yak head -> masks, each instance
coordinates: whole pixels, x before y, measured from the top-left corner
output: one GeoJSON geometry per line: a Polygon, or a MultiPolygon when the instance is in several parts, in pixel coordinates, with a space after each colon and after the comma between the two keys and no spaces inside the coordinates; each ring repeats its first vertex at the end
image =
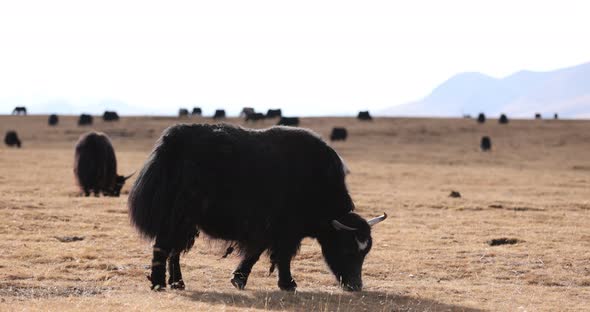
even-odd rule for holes
{"type": "Polygon", "coordinates": [[[329,267],[337,279],[343,289],[349,291],[358,291],[362,290],[362,266],[365,258],[372,246],[371,227],[372,226],[384,220],[387,216],[386,214],[370,220],[365,220],[355,213],[350,213],[338,219],[331,222],[330,234],[320,239],[323,255],[329,267]]]}
{"type": "Polygon", "coordinates": [[[115,184],[111,193],[111,196],[119,197],[121,190],[125,183],[127,179],[128,179],[134,175],[136,173],[135,172],[127,176],[125,176],[117,175],[115,182],[115,184]]]}

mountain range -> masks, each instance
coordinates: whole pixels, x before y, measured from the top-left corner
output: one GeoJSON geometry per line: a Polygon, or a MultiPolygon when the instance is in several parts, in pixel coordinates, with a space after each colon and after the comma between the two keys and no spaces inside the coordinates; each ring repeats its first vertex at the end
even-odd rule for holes
{"type": "Polygon", "coordinates": [[[379,115],[392,116],[425,116],[448,117],[467,115],[475,115],[481,112],[494,116],[505,113],[512,117],[531,118],[537,113],[547,116],[557,113],[562,117],[573,118],[590,118],[590,62],[580,65],[547,72],[520,71],[504,78],[499,79],[475,72],[462,73],[454,76],[435,88],[430,95],[421,100],[388,108],[381,111],[379,115]]]}

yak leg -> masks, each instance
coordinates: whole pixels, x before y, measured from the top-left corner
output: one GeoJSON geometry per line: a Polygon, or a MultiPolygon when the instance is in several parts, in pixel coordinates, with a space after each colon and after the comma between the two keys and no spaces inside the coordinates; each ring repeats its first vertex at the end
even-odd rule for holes
{"type": "Polygon", "coordinates": [[[278,285],[281,290],[288,291],[296,291],[297,285],[291,274],[290,266],[292,258],[296,253],[298,249],[299,245],[296,243],[283,243],[285,242],[279,244],[279,248],[274,250],[271,256],[271,261],[278,266],[278,285]]]}
{"type": "Polygon", "coordinates": [[[182,276],[179,260],[180,256],[180,253],[174,250],[170,254],[168,266],[169,272],[169,278],[168,283],[171,289],[177,289],[181,290],[185,289],[185,285],[183,281],[182,276]]]}
{"type": "Polygon", "coordinates": [[[151,275],[149,279],[152,283],[151,290],[157,290],[164,289],[166,286],[166,262],[169,256],[169,249],[163,246],[161,239],[157,236],[155,244],[153,248],[153,255],[151,267],[151,275]]]}
{"type": "Polygon", "coordinates": [[[252,268],[258,260],[264,249],[253,252],[248,252],[243,258],[236,269],[235,269],[233,273],[233,277],[231,280],[232,285],[238,289],[242,290],[245,288],[249,275],[251,272],[252,268]]]}

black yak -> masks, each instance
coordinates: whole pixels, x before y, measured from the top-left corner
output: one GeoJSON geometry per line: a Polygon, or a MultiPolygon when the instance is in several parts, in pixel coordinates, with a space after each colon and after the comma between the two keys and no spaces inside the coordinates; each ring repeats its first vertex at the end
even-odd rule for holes
{"type": "Polygon", "coordinates": [[[188,109],[184,108],[180,108],[182,109],[179,109],[179,118],[188,117],[189,114],[188,109]]]}
{"type": "Polygon", "coordinates": [[[26,107],[20,106],[22,107],[15,107],[13,111],[12,112],[13,115],[27,115],[27,111],[26,107]]]}
{"type": "Polygon", "coordinates": [[[79,126],[88,125],[92,125],[93,121],[93,116],[92,116],[88,114],[81,114],[79,118],[78,123],[79,126]]]}
{"type": "Polygon", "coordinates": [[[299,125],[300,121],[298,117],[281,117],[277,125],[286,126],[292,126],[296,127],[299,125]]]}
{"type": "Polygon", "coordinates": [[[136,180],[129,195],[128,205],[131,221],[143,236],[155,240],[150,279],[154,290],[166,287],[166,261],[168,261],[170,288],[184,289],[178,256],[191,248],[200,230],[212,238],[226,241],[229,245],[228,254],[235,246],[242,256],[230,282],[237,288],[243,289],[253,266],[266,250],[270,256],[272,270],[278,267],[278,287],[283,290],[294,290],[297,286],[291,274],[290,263],[305,236],[318,239],[327,264],[345,290],[362,290],[362,264],[372,245],[371,226],[385,219],[386,215],[366,221],[353,211],[354,205],[346,187],[343,163],[335,151],[311,131],[299,128],[275,127],[263,130],[251,130],[229,125],[175,125],[164,131],[136,180]]]}
{"type": "Polygon", "coordinates": [[[251,114],[254,114],[255,112],[254,108],[250,107],[244,107],[240,113],[239,117],[246,117],[251,114]]]}
{"type": "Polygon", "coordinates": [[[486,117],[484,113],[480,113],[478,116],[477,121],[479,123],[485,123],[486,119],[486,117]]]}
{"type": "Polygon", "coordinates": [[[508,120],[507,116],[505,114],[501,114],[500,118],[499,119],[499,123],[502,124],[508,124],[509,121],[508,120]]]}
{"type": "Polygon", "coordinates": [[[488,136],[483,136],[485,137],[482,137],[480,146],[482,151],[487,151],[491,150],[492,145],[491,140],[488,136]]]}
{"type": "Polygon", "coordinates": [[[246,114],[245,121],[256,121],[263,120],[267,117],[262,113],[252,113],[247,115],[246,114]]]}
{"type": "Polygon", "coordinates": [[[48,118],[48,123],[50,126],[54,126],[58,124],[59,120],[58,116],[55,114],[51,114],[48,118]]]}
{"type": "Polygon", "coordinates": [[[365,121],[371,121],[372,119],[371,115],[370,115],[369,111],[360,111],[357,116],[357,119],[365,121]]]}
{"type": "Polygon", "coordinates": [[[214,114],[213,117],[213,119],[224,119],[226,116],[225,110],[221,109],[217,109],[214,114]]]}
{"type": "Polygon", "coordinates": [[[535,119],[542,119],[542,117],[541,113],[535,113],[535,119]]]}
{"type": "Polygon", "coordinates": [[[334,127],[332,130],[330,138],[331,141],[343,140],[343,141],[347,139],[347,129],[342,127],[334,127]]]}
{"type": "Polygon", "coordinates": [[[554,113],[554,119],[557,120],[559,119],[559,117],[557,113],[554,113]]]}
{"type": "Polygon", "coordinates": [[[97,132],[89,132],[82,135],[76,145],[75,150],[75,157],[74,172],[79,186],[84,195],[88,197],[92,191],[96,197],[101,193],[106,196],[112,196],[119,197],[121,189],[125,182],[130,176],[124,177],[117,174],[117,163],[113,147],[109,139],[105,134],[97,132]]]}
{"type": "Polygon", "coordinates": [[[268,109],[267,111],[266,118],[278,118],[282,117],[282,110],[280,109],[268,109]]]}
{"type": "Polygon", "coordinates": [[[105,111],[102,118],[103,118],[103,121],[117,121],[119,120],[119,116],[117,112],[113,111],[105,111]]]}
{"type": "Polygon", "coordinates": [[[6,145],[12,147],[16,146],[18,148],[22,147],[21,146],[21,142],[16,132],[11,130],[12,131],[7,131],[4,141],[6,145]]]}
{"type": "Polygon", "coordinates": [[[202,115],[202,111],[201,108],[197,107],[194,107],[191,114],[193,116],[200,116],[202,115]]]}

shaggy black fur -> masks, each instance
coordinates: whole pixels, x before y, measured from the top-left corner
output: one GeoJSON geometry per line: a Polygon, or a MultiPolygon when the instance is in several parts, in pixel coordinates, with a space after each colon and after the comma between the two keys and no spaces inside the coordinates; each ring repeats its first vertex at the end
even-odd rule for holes
{"type": "Polygon", "coordinates": [[[509,121],[506,115],[505,114],[501,114],[500,118],[499,119],[499,123],[502,124],[508,124],[509,121]]]}
{"type": "Polygon", "coordinates": [[[214,114],[213,117],[213,119],[222,119],[226,117],[226,113],[225,110],[221,109],[217,109],[214,114]]]}
{"type": "Polygon", "coordinates": [[[172,274],[168,282],[175,288],[184,288],[177,253],[190,250],[200,230],[215,239],[225,240],[240,251],[242,260],[234,272],[233,286],[244,289],[251,269],[263,252],[268,251],[272,263],[279,268],[279,287],[284,290],[294,290],[296,286],[290,271],[290,263],[304,237],[317,237],[329,267],[346,290],[358,290],[362,288],[361,270],[363,262],[372,245],[370,225],[353,211],[354,205],[347,190],[342,162],[336,152],[312,132],[301,128],[274,127],[263,130],[251,130],[229,125],[176,125],[165,130],[140,173],[130,192],[128,204],[131,221],[142,235],[155,241],[151,280],[153,289],[165,288],[165,263],[168,255],[172,274]],[[356,230],[337,229],[332,223],[334,219],[356,230]]]}
{"type": "Polygon", "coordinates": [[[78,123],[79,126],[88,125],[92,125],[93,121],[93,116],[92,116],[88,114],[81,114],[79,118],[78,123]]]}
{"type": "Polygon", "coordinates": [[[200,116],[202,115],[202,111],[201,108],[197,107],[194,107],[191,114],[193,116],[200,116]]]}
{"type": "Polygon", "coordinates": [[[482,137],[480,146],[482,151],[487,151],[491,150],[492,146],[491,139],[487,136],[483,136],[485,137],[482,137]]]}
{"type": "Polygon", "coordinates": [[[14,131],[7,131],[4,141],[7,146],[13,147],[15,146],[19,148],[21,147],[21,142],[16,132],[14,131]]]}
{"type": "Polygon", "coordinates": [[[103,121],[117,121],[119,120],[119,116],[117,112],[113,111],[105,111],[103,115],[103,121]]]}
{"type": "Polygon", "coordinates": [[[48,123],[50,126],[54,126],[58,124],[59,120],[58,116],[55,114],[53,114],[48,117],[48,123]]]}
{"type": "Polygon", "coordinates": [[[477,121],[479,123],[485,123],[486,119],[486,117],[484,113],[480,113],[478,116],[477,121]]]}
{"type": "Polygon", "coordinates": [[[117,175],[117,163],[113,147],[109,139],[105,134],[96,132],[90,132],[81,136],[75,148],[75,158],[74,171],[78,184],[85,196],[89,196],[91,192],[97,197],[101,192],[106,196],[113,196],[118,197],[127,177],[117,175]]]}

